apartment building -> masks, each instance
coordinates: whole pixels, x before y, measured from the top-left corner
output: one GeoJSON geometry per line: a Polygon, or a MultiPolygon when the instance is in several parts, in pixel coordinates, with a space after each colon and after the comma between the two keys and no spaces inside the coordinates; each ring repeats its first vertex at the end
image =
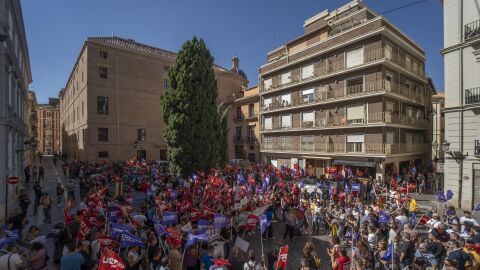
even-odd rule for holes
{"type": "Polygon", "coordinates": [[[38,150],[43,154],[50,155],[57,154],[61,154],[61,134],[60,119],[59,98],[49,98],[49,104],[39,104],[37,108],[37,115],[38,121],[37,125],[38,129],[38,140],[39,138],[38,150]]]}
{"type": "MultiPolygon", "coordinates": [[[[28,48],[20,0],[3,0],[0,5],[0,64],[3,68],[0,68],[0,98],[0,187],[0,224],[6,220],[8,201],[16,201],[16,192],[9,192],[7,186],[6,179],[11,176],[16,176],[22,179],[23,171],[26,164],[27,154],[26,148],[29,143],[28,132],[28,121],[27,116],[28,94],[29,85],[32,81],[28,48]]],[[[12,188],[19,188],[19,185],[12,188]]]]}
{"type": "Polygon", "coordinates": [[[427,119],[430,108],[425,71],[425,53],[423,49],[382,16],[377,15],[360,1],[354,1],[331,12],[326,10],[305,21],[304,34],[268,53],[267,63],[260,67],[260,91],[261,153],[263,161],[268,161],[278,167],[283,166],[304,168],[308,175],[318,175],[350,169],[357,176],[372,177],[390,175],[415,167],[422,170],[428,153],[428,129],[427,119]]]}
{"type": "Polygon", "coordinates": [[[259,87],[257,85],[252,87],[244,89],[240,98],[235,99],[231,107],[229,115],[229,134],[231,134],[231,143],[229,143],[229,155],[230,159],[241,159],[253,162],[260,162],[260,155],[259,132],[260,130],[258,118],[259,106],[259,87]]]}
{"type": "Polygon", "coordinates": [[[38,142],[39,144],[38,137],[38,118],[37,109],[38,105],[35,92],[29,90],[28,95],[28,108],[27,112],[28,126],[28,132],[31,143],[27,149],[27,165],[33,165],[37,160],[38,142]]]}
{"type": "MultiPolygon", "coordinates": [[[[175,62],[175,53],[131,40],[118,37],[89,37],[84,43],[65,87],[59,92],[62,135],[62,153],[71,158],[90,161],[109,160],[124,160],[137,157],[152,160],[167,160],[167,146],[163,136],[165,125],[163,121],[160,98],[169,85],[168,76],[169,67],[175,62]]],[[[244,78],[236,73],[218,66],[214,66],[218,90],[218,102],[231,102],[240,95],[242,88],[246,83],[244,78]]]]}
{"type": "Polygon", "coordinates": [[[441,51],[444,57],[445,67],[445,142],[441,145],[445,155],[445,190],[451,189],[456,194],[452,202],[455,207],[470,209],[480,202],[480,135],[479,131],[480,121],[480,18],[478,11],[480,4],[480,0],[442,0],[444,11],[444,47],[441,51]]]}

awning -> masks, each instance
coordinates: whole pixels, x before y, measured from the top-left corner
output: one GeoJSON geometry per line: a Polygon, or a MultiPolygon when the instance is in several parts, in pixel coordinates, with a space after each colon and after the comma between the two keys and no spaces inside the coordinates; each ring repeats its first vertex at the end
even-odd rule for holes
{"type": "Polygon", "coordinates": [[[307,159],[313,159],[326,160],[330,160],[333,159],[329,157],[325,157],[311,156],[302,156],[302,158],[307,159]]]}
{"type": "Polygon", "coordinates": [[[335,160],[334,159],[333,164],[338,165],[348,165],[362,167],[370,167],[374,168],[376,167],[376,163],[374,162],[353,161],[349,160],[335,160]]]}

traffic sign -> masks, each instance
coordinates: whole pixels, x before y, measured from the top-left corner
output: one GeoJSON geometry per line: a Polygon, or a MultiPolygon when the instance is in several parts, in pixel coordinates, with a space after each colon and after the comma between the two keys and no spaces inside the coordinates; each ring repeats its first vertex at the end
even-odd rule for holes
{"type": "Polygon", "coordinates": [[[18,183],[19,179],[17,176],[9,176],[7,180],[9,184],[13,185],[18,183]]]}

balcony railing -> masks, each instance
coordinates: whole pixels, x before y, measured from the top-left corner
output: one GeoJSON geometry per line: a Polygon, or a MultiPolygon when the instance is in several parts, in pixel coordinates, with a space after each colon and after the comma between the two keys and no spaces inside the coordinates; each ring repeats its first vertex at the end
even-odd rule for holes
{"type": "MultiPolygon", "coordinates": [[[[327,60],[321,60],[320,64],[315,67],[313,76],[303,78],[301,75],[301,68],[291,70],[291,74],[290,80],[282,82],[280,75],[274,76],[272,83],[267,90],[262,84],[261,92],[267,92],[290,86],[290,85],[303,82],[308,82],[319,78],[320,77],[336,72],[352,68],[356,68],[358,66],[352,67],[347,67],[344,60],[334,62],[327,60]]],[[[412,61],[407,65],[405,58],[400,57],[397,53],[391,52],[385,53],[385,48],[380,48],[378,49],[364,52],[364,62],[361,64],[366,64],[383,59],[397,64],[408,71],[420,77],[425,78],[425,74],[421,64],[419,63],[415,66],[412,61]]]]}
{"type": "Polygon", "coordinates": [[[395,124],[416,127],[427,127],[427,120],[425,119],[407,116],[392,112],[385,111],[383,112],[378,112],[368,113],[361,118],[353,119],[349,119],[345,116],[336,116],[317,118],[312,121],[293,121],[288,125],[282,125],[277,118],[271,129],[266,129],[263,125],[262,130],[285,130],[303,128],[321,128],[344,127],[352,127],[360,125],[377,124],[395,124]]]}
{"type": "Polygon", "coordinates": [[[473,88],[465,90],[465,104],[480,104],[480,87],[476,87],[478,88],[473,88]]]}
{"type": "Polygon", "coordinates": [[[258,112],[249,112],[249,114],[245,115],[245,119],[248,120],[256,118],[258,116],[258,112]]]}
{"type": "Polygon", "coordinates": [[[234,136],[233,138],[233,142],[238,143],[254,144],[258,144],[258,139],[255,137],[248,137],[250,136],[244,137],[240,137],[234,136]]]}
{"type": "Polygon", "coordinates": [[[464,40],[466,40],[480,36],[480,20],[478,20],[467,24],[465,24],[464,29],[464,40]]]}
{"type": "Polygon", "coordinates": [[[304,105],[320,103],[335,100],[343,99],[380,92],[385,92],[397,94],[415,102],[423,104],[425,100],[425,87],[420,87],[414,90],[413,87],[408,88],[404,85],[386,80],[378,80],[374,81],[370,81],[363,84],[354,85],[339,89],[329,90],[325,92],[317,92],[313,95],[303,96],[299,98],[293,98],[289,101],[283,101],[273,100],[269,106],[264,106],[263,111],[267,111],[281,109],[285,109],[304,105]]]}
{"type": "Polygon", "coordinates": [[[233,115],[233,120],[234,122],[243,121],[245,119],[243,115],[241,115],[235,114],[237,115],[233,115]]]}
{"type": "Polygon", "coordinates": [[[402,143],[398,144],[368,143],[362,143],[361,147],[356,146],[356,147],[351,144],[339,143],[320,144],[316,143],[317,144],[302,144],[298,145],[288,144],[263,144],[261,149],[265,151],[291,151],[312,153],[331,154],[355,154],[378,155],[386,155],[406,153],[420,153],[428,151],[428,145],[424,144],[406,144],[402,143]]]}

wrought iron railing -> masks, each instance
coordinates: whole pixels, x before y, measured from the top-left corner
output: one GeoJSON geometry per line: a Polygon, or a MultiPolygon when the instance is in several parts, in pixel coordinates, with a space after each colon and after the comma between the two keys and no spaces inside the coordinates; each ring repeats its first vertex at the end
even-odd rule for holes
{"type": "Polygon", "coordinates": [[[465,92],[465,104],[479,104],[480,102],[480,87],[475,87],[477,88],[466,89],[465,92]]]}
{"type": "Polygon", "coordinates": [[[476,20],[478,21],[471,22],[467,24],[464,25],[464,40],[466,40],[480,36],[480,20],[476,20]]]}

